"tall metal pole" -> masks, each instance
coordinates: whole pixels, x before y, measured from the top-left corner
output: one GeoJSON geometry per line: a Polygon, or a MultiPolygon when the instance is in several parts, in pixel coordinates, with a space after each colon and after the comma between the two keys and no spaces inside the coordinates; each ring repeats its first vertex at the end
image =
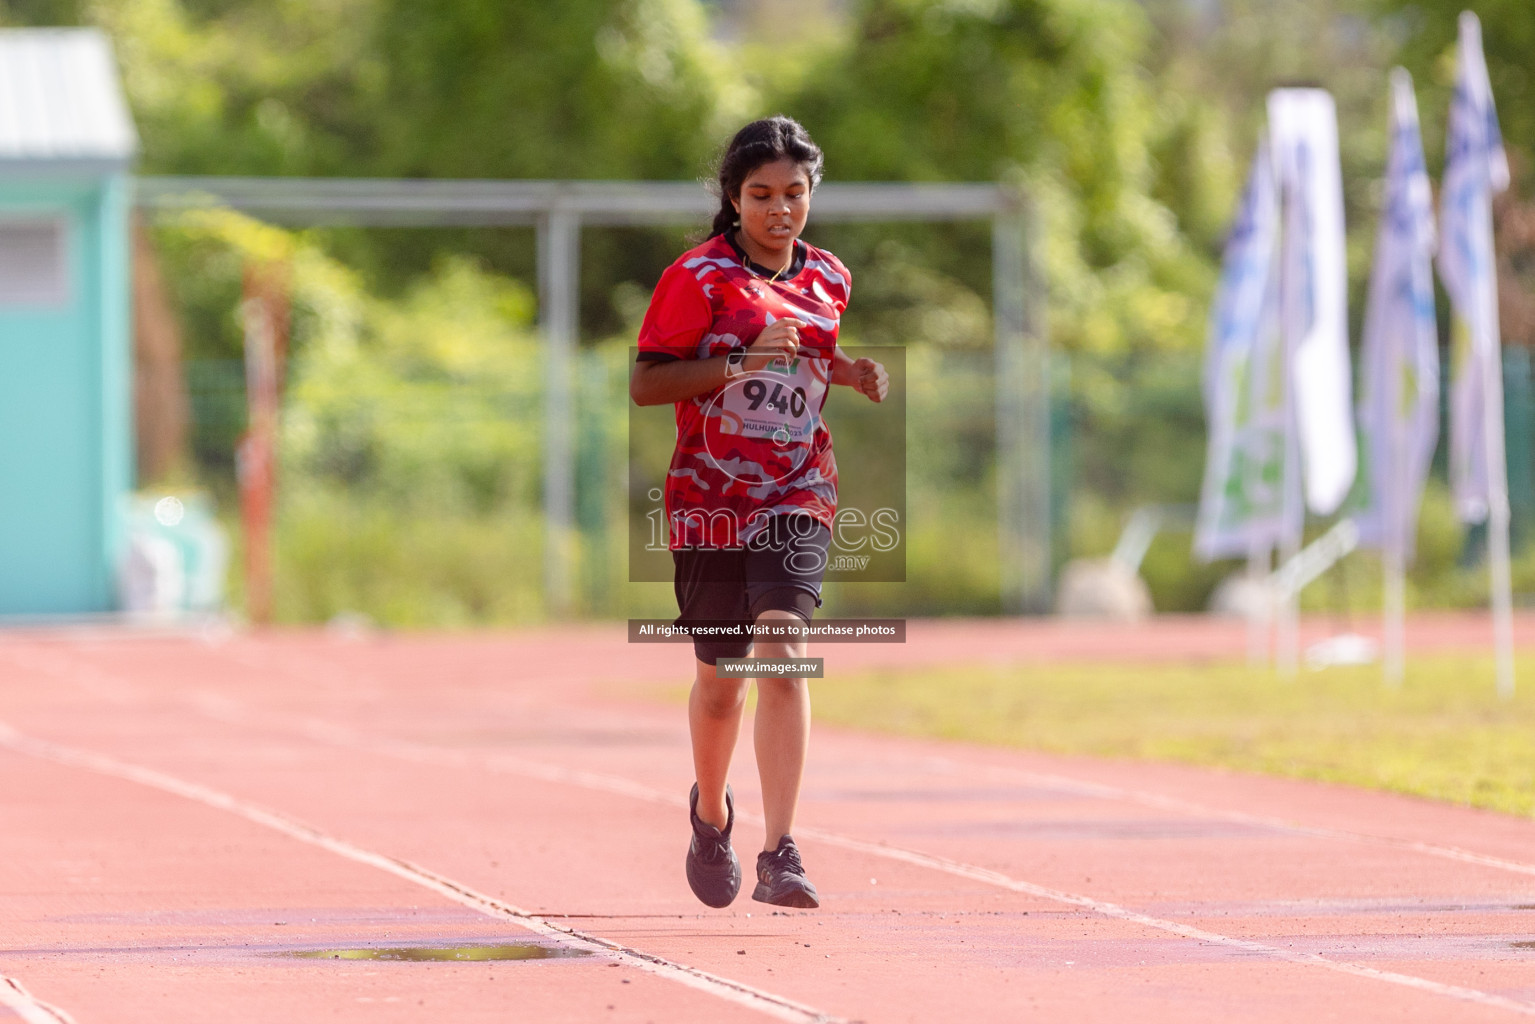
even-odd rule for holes
{"type": "Polygon", "coordinates": [[[1484,400],[1484,439],[1488,481],[1488,547],[1496,664],[1496,685],[1498,694],[1506,699],[1513,696],[1515,685],[1513,656],[1510,547],[1510,521],[1504,429],[1504,411],[1501,345],[1495,296],[1491,303],[1491,351],[1482,360],[1484,400]]]}
{"type": "MultiPolygon", "coordinates": [[[[1279,272],[1280,330],[1280,380],[1283,391],[1284,445],[1282,508],[1278,556],[1279,568],[1291,567],[1302,546],[1305,510],[1299,448],[1296,352],[1301,339],[1296,325],[1302,321],[1298,308],[1304,301],[1300,290],[1307,286],[1294,263],[1293,247],[1301,245],[1297,223],[1304,216],[1297,193],[1300,186],[1282,167],[1279,172],[1282,229],[1279,272]]],[[[1276,667],[1282,677],[1293,678],[1297,675],[1300,657],[1299,614],[1299,585],[1282,589],[1276,611],[1275,648],[1276,667]]]]}
{"type": "MultiPolygon", "coordinates": [[[[1386,444],[1388,462],[1385,487],[1377,497],[1383,530],[1383,570],[1384,576],[1382,661],[1386,685],[1397,688],[1403,684],[1405,675],[1405,588],[1407,525],[1411,520],[1410,504],[1413,499],[1405,482],[1407,471],[1406,440],[1401,431],[1390,428],[1387,432],[1386,444]]],[[[1403,408],[1406,384],[1403,373],[1388,373],[1382,384],[1387,389],[1386,406],[1394,417],[1403,408]]]]}
{"type": "Polygon", "coordinates": [[[1247,580],[1254,589],[1255,595],[1247,610],[1247,650],[1248,664],[1253,667],[1268,664],[1269,637],[1276,611],[1274,595],[1268,584],[1271,577],[1271,552],[1264,542],[1256,538],[1250,538],[1247,565],[1247,580]]]}
{"type": "Polygon", "coordinates": [[[997,472],[999,540],[1003,610],[1014,614],[1048,610],[1050,601],[1051,539],[1050,390],[1048,346],[1045,339],[1041,287],[1029,258],[1028,217],[1020,193],[1015,206],[993,219],[993,279],[995,319],[997,472]]]}
{"type": "Polygon", "coordinates": [[[544,338],[545,386],[544,465],[544,575],[546,606],[555,615],[569,614],[573,607],[576,542],[574,523],[575,462],[573,444],[573,403],[572,370],[578,333],[580,215],[557,206],[538,221],[538,260],[540,299],[540,317],[544,338]]]}
{"type": "MultiPolygon", "coordinates": [[[[1395,688],[1402,686],[1405,675],[1405,589],[1407,526],[1411,519],[1409,503],[1412,499],[1405,483],[1407,456],[1405,439],[1393,429],[1387,439],[1389,471],[1384,491],[1378,498],[1383,529],[1383,569],[1384,575],[1382,660],[1386,685],[1395,688]]],[[[1385,385],[1389,390],[1388,407],[1394,411],[1402,407],[1404,384],[1401,373],[1388,375],[1385,385]]]]}
{"type": "Polygon", "coordinates": [[[246,614],[254,625],[268,625],[272,622],[274,599],[274,565],[272,535],[276,500],[280,403],[288,329],[288,268],[283,262],[246,266],[244,277],[244,296],[241,307],[244,335],[248,428],[237,445],[236,458],[245,551],[246,614]]]}
{"type": "Polygon", "coordinates": [[[1401,544],[1387,549],[1386,555],[1383,615],[1383,670],[1386,684],[1397,689],[1403,684],[1405,672],[1405,553],[1401,544]]]}
{"type": "MultiPolygon", "coordinates": [[[[1279,565],[1283,567],[1292,565],[1300,550],[1301,538],[1299,529],[1292,529],[1290,523],[1303,521],[1298,442],[1292,420],[1287,432],[1285,447],[1284,487],[1285,525],[1279,547],[1279,565]]],[[[1297,675],[1300,657],[1300,634],[1299,585],[1282,591],[1279,602],[1275,643],[1277,668],[1282,677],[1293,678],[1297,675]]],[[[1287,417],[1294,417],[1293,399],[1294,379],[1286,383],[1287,417]]]]}

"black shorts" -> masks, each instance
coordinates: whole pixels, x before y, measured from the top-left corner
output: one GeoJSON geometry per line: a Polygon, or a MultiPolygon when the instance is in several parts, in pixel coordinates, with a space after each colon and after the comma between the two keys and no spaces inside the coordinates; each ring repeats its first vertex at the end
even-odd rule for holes
{"type": "MultiPolygon", "coordinates": [[[[680,612],[676,625],[735,625],[743,632],[764,610],[786,610],[809,622],[819,604],[831,535],[827,526],[807,514],[772,515],[766,526],[743,547],[734,549],[700,548],[673,550],[675,570],[674,587],[680,612]]],[[[745,657],[751,646],[750,636],[718,638],[694,637],[693,642],[697,659],[713,666],[721,658],[745,657]]]]}

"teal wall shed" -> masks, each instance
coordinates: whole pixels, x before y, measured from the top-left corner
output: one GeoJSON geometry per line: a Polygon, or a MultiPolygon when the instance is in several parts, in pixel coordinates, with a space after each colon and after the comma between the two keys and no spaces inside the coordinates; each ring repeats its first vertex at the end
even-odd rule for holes
{"type": "Polygon", "coordinates": [[[132,486],[131,337],[129,310],[129,169],[137,144],[106,37],[93,30],[0,29],[0,615],[65,615],[109,611],[115,606],[115,577],[121,544],[120,505],[132,486]]]}

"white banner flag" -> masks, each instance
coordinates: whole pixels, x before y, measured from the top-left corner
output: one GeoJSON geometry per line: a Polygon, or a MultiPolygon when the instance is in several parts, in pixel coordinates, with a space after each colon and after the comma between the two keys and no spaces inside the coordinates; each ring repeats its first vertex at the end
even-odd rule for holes
{"type": "Polygon", "coordinates": [[[1434,237],[1431,188],[1426,170],[1411,77],[1399,67],[1392,72],[1391,147],[1387,167],[1384,201],[1364,322],[1359,413],[1369,490],[1367,506],[1356,518],[1362,544],[1401,553],[1409,561],[1414,547],[1417,513],[1437,439],[1439,367],[1432,272],[1434,237]]]}
{"type": "Polygon", "coordinates": [[[1278,206],[1272,162],[1266,145],[1260,143],[1236,218],[1226,244],[1221,277],[1211,317],[1203,380],[1208,435],[1206,468],[1195,535],[1195,554],[1203,560],[1246,555],[1254,545],[1271,549],[1277,542],[1283,516],[1282,485],[1286,416],[1278,380],[1276,261],[1278,206]]]}
{"type": "MultiPolygon", "coordinates": [[[[1269,128],[1284,213],[1280,279],[1280,320],[1292,385],[1293,420],[1301,455],[1306,505],[1319,516],[1338,510],[1354,480],[1357,460],[1347,333],[1345,246],[1342,191],[1335,106],[1331,94],[1319,89],[1280,89],[1268,95],[1269,128]]],[[[1299,536],[1301,512],[1293,509],[1285,527],[1299,536]]]]}
{"type": "MultiPolygon", "coordinates": [[[[1491,207],[1492,195],[1508,187],[1509,174],[1481,44],[1479,21],[1468,11],[1461,15],[1457,80],[1449,122],[1440,211],[1442,240],[1437,265],[1453,308],[1450,413],[1450,477],[1457,509],[1464,522],[1480,522],[1487,517],[1490,500],[1506,500],[1506,467],[1499,466],[1496,481],[1488,474],[1487,383],[1492,380],[1501,388],[1500,345],[1491,207]]],[[[1499,439],[1502,435],[1501,420],[1493,425],[1499,439]]],[[[1500,418],[1501,394],[1494,396],[1500,418]]]]}

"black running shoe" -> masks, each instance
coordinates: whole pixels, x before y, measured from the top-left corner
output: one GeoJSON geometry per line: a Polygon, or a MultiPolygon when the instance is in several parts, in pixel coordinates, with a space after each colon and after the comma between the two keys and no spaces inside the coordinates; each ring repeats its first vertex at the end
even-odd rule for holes
{"type": "Polygon", "coordinates": [[[758,883],[753,894],[753,900],[781,906],[806,909],[818,908],[819,904],[818,894],[813,884],[806,878],[798,850],[791,836],[783,835],[775,851],[759,852],[757,864],[758,883]]]}
{"type": "Polygon", "coordinates": [[[726,790],[727,823],[723,831],[703,821],[696,815],[699,792],[696,782],[690,792],[690,814],[692,837],[686,860],[686,875],[692,891],[707,907],[722,908],[730,905],[738,893],[742,879],[740,863],[730,844],[730,836],[733,826],[733,795],[728,784],[726,790]]]}

